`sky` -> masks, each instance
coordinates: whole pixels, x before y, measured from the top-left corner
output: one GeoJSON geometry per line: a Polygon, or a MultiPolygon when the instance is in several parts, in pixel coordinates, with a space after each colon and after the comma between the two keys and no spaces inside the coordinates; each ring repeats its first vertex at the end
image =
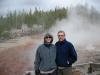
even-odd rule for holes
{"type": "Polygon", "coordinates": [[[92,5],[93,6],[98,10],[100,10],[100,0],[0,0],[0,15],[4,15],[5,14],[9,11],[18,10],[19,11],[23,9],[27,11],[31,8],[33,11],[35,7],[45,10],[54,9],[56,7],[65,7],[76,6],[78,4],[82,4],[83,5],[87,3],[87,4],[91,6],[92,5]]]}

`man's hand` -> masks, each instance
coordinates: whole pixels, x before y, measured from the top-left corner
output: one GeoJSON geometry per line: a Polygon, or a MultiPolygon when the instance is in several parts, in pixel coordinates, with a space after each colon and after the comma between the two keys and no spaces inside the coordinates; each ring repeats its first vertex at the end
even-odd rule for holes
{"type": "Polygon", "coordinates": [[[70,63],[67,59],[67,64],[71,64],[70,63]]]}
{"type": "Polygon", "coordinates": [[[40,70],[35,70],[35,75],[40,75],[40,70]]]}

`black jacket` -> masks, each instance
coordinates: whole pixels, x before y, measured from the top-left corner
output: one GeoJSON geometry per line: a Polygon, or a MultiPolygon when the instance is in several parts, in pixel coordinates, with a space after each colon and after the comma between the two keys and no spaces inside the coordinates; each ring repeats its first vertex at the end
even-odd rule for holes
{"type": "Polygon", "coordinates": [[[72,66],[72,65],[77,59],[77,54],[73,45],[71,45],[73,44],[67,41],[66,42],[66,38],[63,42],[58,41],[57,43],[56,41],[56,45],[55,43],[57,52],[56,57],[56,62],[57,66],[64,67],[68,67],[72,66]]]}

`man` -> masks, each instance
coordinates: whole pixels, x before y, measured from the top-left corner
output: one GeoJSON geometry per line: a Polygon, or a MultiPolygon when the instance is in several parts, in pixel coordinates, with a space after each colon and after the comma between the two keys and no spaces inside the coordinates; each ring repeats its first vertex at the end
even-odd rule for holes
{"type": "Polygon", "coordinates": [[[73,45],[71,44],[73,43],[68,42],[65,37],[65,32],[63,31],[59,31],[58,34],[58,38],[59,40],[60,41],[56,42],[56,45],[55,43],[57,52],[56,57],[56,63],[58,67],[58,75],[72,75],[72,71],[71,67],[73,63],[77,60],[77,54],[73,45]]]}
{"type": "Polygon", "coordinates": [[[56,58],[56,47],[52,44],[53,40],[53,38],[51,34],[46,34],[44,37],[44,43],[38,47],[36,54],[35,61],[35,74],[38,75],[56,75],[57,73],[56,68],[57,68],[55,60],[56,58]]]}

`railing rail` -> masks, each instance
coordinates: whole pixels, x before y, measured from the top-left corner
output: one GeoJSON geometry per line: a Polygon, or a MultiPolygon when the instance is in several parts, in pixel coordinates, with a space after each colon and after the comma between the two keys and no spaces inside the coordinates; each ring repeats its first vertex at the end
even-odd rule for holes
{"type": "Polygon", "coordinates": [[[90,75],[88,74],[95,75],[100,75],[100,63],[96,63],[90,62],[89,63],[85,63],[73,65],[73,69],[77,69],[85,75],[90,75]]]}
{"type": "MultiPolygon", "coordinates": [[[[72,70],[74,73],[74,75],[100,75],[100,63],[96,63],[90,62],[88,63],[76,64],[72,66],[72,70]]],[[[35,75],[34,72],[35,71],[28,71],[23,75],[35,75]]]]}

